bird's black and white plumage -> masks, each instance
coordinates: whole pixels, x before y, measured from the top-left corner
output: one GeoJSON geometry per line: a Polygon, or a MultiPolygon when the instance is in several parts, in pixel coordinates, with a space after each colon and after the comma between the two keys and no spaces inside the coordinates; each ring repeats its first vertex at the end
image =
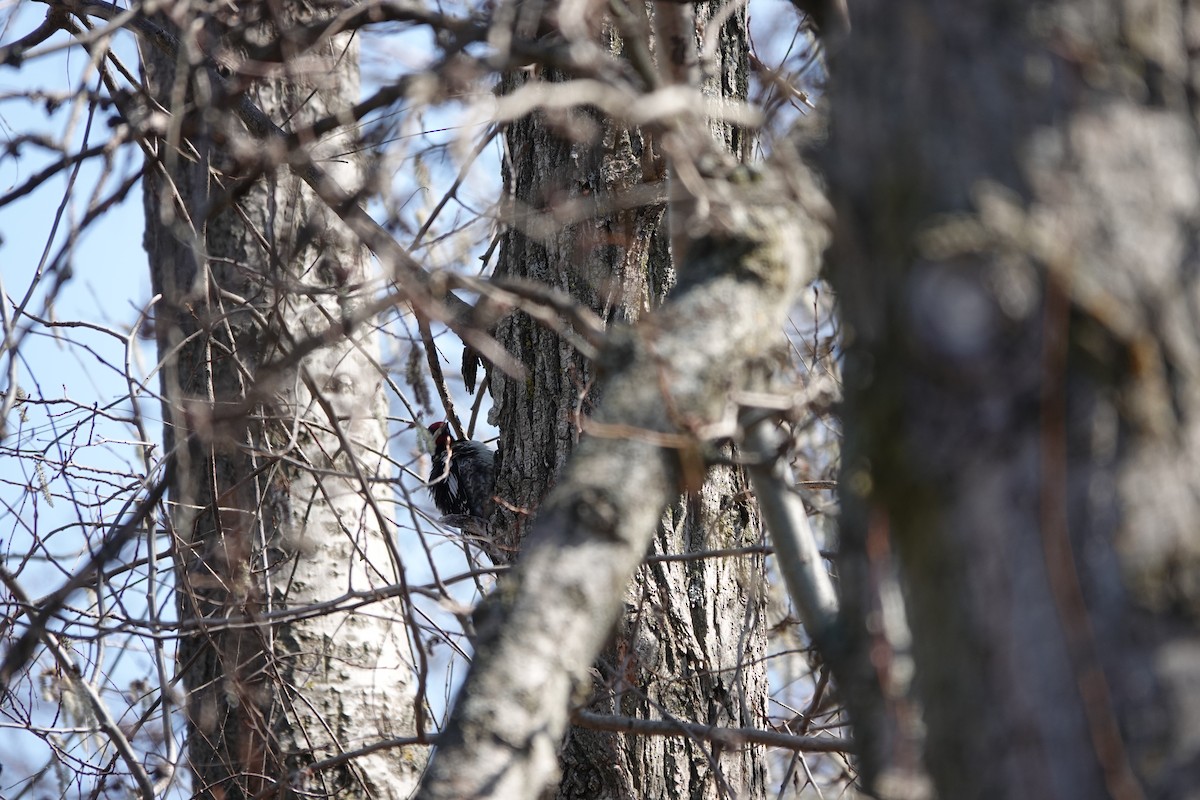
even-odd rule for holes
{"type": "Polygon", "coordinates": [[[493,506],[494,476],[494,453],[480,442],[469,440],[454,440],[449,426],[444,420],[432,424],[428,429],[434,440],[433,465],[428,481],[428,487],[438,510],[444,515],[468,515],[486,520],[490,516],[493,506]]]}

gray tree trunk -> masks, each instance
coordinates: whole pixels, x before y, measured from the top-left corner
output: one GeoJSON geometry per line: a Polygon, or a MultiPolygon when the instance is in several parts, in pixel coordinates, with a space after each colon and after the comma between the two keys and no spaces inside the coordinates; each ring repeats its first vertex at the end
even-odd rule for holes
{"type": "MultiPolygon", "coordinates": [[[[833,268],[849,332],[846,367],[845,554],[841,575],[851,597],[861,596],[889,539],[898,554],[915,641],[916,683],[928,726],[927,761],[941,798],[1195,798],[1200,790],[1200,447],[1200,259],[1196,245],[1200,225],[1197,7],[1180,1],[1011,3],[865,0],[854,5],[854,39],[836,65],[829,175],[840,219],[833,268]]],[[[875,777],[902,756],[875,739],[866,772],[875,777]]],[[[858,627],[858,677],[883,672],[879,661],[866,668],[871,632],[858,627]]],[[[868,693],[845,671],[849,698],[868,693]]]]}
{"type": "MultiPolygon", "coordinates": [[[[766,713],[763,562],[756,556],[650,563],[639,570],[626,595],[627,614],[596,665],[588,710],[651,719],[675,718],[725,726],[762,726],[766,713]]],[[[581,434],[581,424],[601,400],[594,366],[559,336],[520,311],[501,322],[496,336],[529,371],[523,382],[494,373],[495,421],[501,429],[502,464],[496,493],[519,512],[500,510],[492,525],[497,544],[503,555],[515,555],[544,497],[552,489],[581,434]]],[[[530,279],[561,289],[608,321],[631,323],[660,304],[675,279],[663,203],[604,214],[539,236],[518,222],[503,237],[497,276],[530,279]]],[[[516,219],[529,212],[549,212],[572,200],[620,198],[635,188],[664,180],[664,163],[653,138],[599,115],[580,111],[573,125],[535,114],[513,123],[507,133],[506,180],[516,219]],[[595,139],[582,142],[562,133],[594,126],[595,139]]],[[[560,798],[709,798],[731,790],[740,798],[760,797],[765,789],[765,757],[759,745],[725,749],[685,737],[641,737],[571,727],[562,748],[560,798]]],[[[761,525],[741,469],[701,467],[692,492],[679,498],[658,526],[649,555],[696,553],[761,543],[761,525]]],[[[733,14],[723,30],[706,88],[718,96],[744,97],[748,77],[745,11],[733,14]]],[[[744,131],[717,126],[723,146],[740,155],[747,145],[744,131]]],[[[523,73],[508,77],[509,91],[531,80],[523,73]]],[[[705,6],[699,13],[704,20],[713,10],[705,6]]],[[[562,80],[548,72],[541,79],[562,80]]]]}
{"type": "MultiPolygon", "coordinates": [[[[297,343],[341,325],[363,302],[371,265],[362,247],[296,177],[269,164],[265,175],[231,195],[229,189],[265,155],[238,144],[251,141],[207,83],[179,66],[199,60],[197,40],[218,43],[227,32],[210,18],[176,61],[150,55],[145,69],[150,88],[172,115],[168,136],[160,141],[145,180],[146,243],[155,291],[161,294],[155,320],[160,354],[167,447],[179,447],[179,480],[171,488],[181,626],[179,665],[188,693],[188,747],[196,797],[315,796],[404,798],[411,793],[426,757],[421,749],[385,750],[308,770],[315,762],[414,731],[415,677],[403,603],[384,599],[354,613],[287,614],[342,595],[396,586],[402,577],[390,538],[386,413],[376,342],[370,332],[340,338],[295,362],[288,356],[297,343]]],[[[357,51],[343,36],[295,60],[284,45],[283,78],[255,81],[248,94],[274,121],[296,129],[343,108],[358,97],[357,51]]],[[[334,136],[303,148],[351,192],[363,184],[349,138],[334,136]]],[[[249,37],[261,44],[292,21],[250,27],[249,37]]],[[[179,29],[195,33],[187,20],[174,19],[179,29]]]]}

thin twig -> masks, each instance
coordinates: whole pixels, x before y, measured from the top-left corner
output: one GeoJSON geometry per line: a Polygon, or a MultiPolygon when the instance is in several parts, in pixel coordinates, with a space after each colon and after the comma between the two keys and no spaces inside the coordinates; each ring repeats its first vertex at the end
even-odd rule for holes
{"type": "MultiPolygon", "coordinates": [[[[128,740],[93,686],[84,679],[80,667],[62,645],[57,636],[42,625],[35,625],[30,628],[22,639],[31,634],[42,642],[75,688],[82,690],[101,730],[105,733],[125,762],[138,786],[140,795],[146,800],[155,800],[154,786],[128,740]]],[[[6,570],[0,567],[0,579],[16,600],[23,605],[29,606],[32,602],[17,580],[6,570]]],[[[17,648],[15,644],[9,652],[10,657],[17,648]]]]}
{"type": "Polygon", "coordinates": [[[853,744],[850,740],[838,737],[824,737],[800,736],[753,728],[731,728],[672,720],[649,720],[623,716],[605,715],[578,709],[572,715],[572,723],[583,728],[648,736],[692,736],[733,748],[745,743],[760,744],[803,752],[848,753],[854,750],[853,744]]]}

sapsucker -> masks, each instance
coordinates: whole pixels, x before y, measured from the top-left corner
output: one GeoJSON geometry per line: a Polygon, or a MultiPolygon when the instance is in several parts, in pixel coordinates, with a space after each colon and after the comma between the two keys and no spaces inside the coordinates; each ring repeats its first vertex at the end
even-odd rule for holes
{"type": "Polygon", "coordinates": [[[428,429],[434,440],[433,465],[428,481],[428,487],[438,510],[444,515],[468,515],[487,520],[493,507],[494,475],[494,453],[480,442],[469,440],[454,440],[450,427],[444,420],[432,424],[428,429]]]}

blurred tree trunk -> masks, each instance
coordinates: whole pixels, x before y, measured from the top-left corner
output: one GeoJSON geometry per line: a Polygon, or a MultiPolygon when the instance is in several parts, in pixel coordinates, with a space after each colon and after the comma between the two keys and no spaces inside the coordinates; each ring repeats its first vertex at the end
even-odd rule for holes
{"type": "MultiPolygon", "coordinates": [[[[845,546],[841,576],[851,595],[862,592],[889,540],[898,557],[914,639],[916,684],[928,729],[927,762],[941,798],[1194,798],[1200,782],[1200,447],[1200,289],[1197,89],[1198,11],[1194,3],[1160,0],[1137,3],[1052,2],[1029,5],[987,0],[964,3],[865,0],[854,5],[854,41],[836,64],[829,176],[840,217],[833,269],[849,332],[846,367],[845,546]]],[[[903,757],[882,743],[866,766],[869,779],[903,757]]],[[[873,634],[861,618],[856,654],[866,666],[873,634]]],[[[870,679],[888,667],[877,659],[857,673],[870,679]]]]}
{"type": "MultiPolygon", "coordinates": [[[[216,87],[177,67],[199,60],[198,41],[222,42],[225,21],[173,19],[176,28],[194,34],[176,62],[151,55],[145,69],[149,86],[172,115],[168,138],[161,140],[145,179],[146,243],[155,291],[162,294],[155,320],[160,354],[167,447],[179,447],[179,480],[171,488],[181,626],[179,667],[188,691],[188,744],[196,797],[306,796],[400,798],[410,795],[426,756],[419,750],[386,750],[309,772],[312,763],[388,737],[413,735],[415,671],[401,601],[380,601],[366,613],[328,613],[304,619],[267,619],[351,592],[396,585],[400,568],[390,541],[386,408],[373,334],[356,332],[291,363],[289,354],[297,343],[348,319],[364,300],[360,290],[371,277],[366,252],[295,176],[269,165],[265,175],[231,196],[228,189],[262,158],[283,157],[237,145],[253,140],[224,108],[216,87]]],[[[358,98],[357,49],[343,36],[302,54],[290,52],[283,31],[297,18],[266,20],[250,25],[238,20],[244,44],[281,44],[283,77],[253,83],[249,97],[278,123],[299,129],[358,98]]],[[[323,164],[351,192],[362,185],[361,167],[346,136],[306,143],[307,156],[323,164]]],[[[244,11],[268,13],[266,3],[244,11]]]]}
{"type": "MultiPolygon", "coordinates": [[[[675,279],[663,202],[588,216],[587,222],[558,225],[550,215],[570,202],[618,200],[631,190],[665,182],[663,159],[653,138],[595,112],[536,113],[508,127],[505,178],[514,221],[503,237],[496,277],[531,279],[566,292],[609,322],[630,323],[661,303],[675,279]]],[[[729,726],[763,726],[766,714],[763,565],[760,555],[645,564],[628,590],[625,620],[597,664],[588,710],[651,719],[675,718],[729,726]]],[[[493,535],[501,559],[515,557],[531,521],[581,435],[581,425],[599,400],[594,366],[562,338],[519,311],[500,322],[496,337],[530,372],[523,382],[493,372],[494,420],[502,432],[497,493],[513,511],[501,509],[492,522],[493,535]]],[[[569,732],[560,755],[563,777],[557,795],[562,798],[659,798],[758,797],[765,791],[765,755],[759,745],[726,751],[687,737],[643,737],[574,728],[569,732]]],[[[713,467],[663,517],[650,555],[691,553],[761,544],[761,525],[741,469],[713,467]]],[[[705,87],[715,95],[744,97],[748,78],[745,9],[729,15],[705,87]]],[[[739,156],[749,149],[745,132],[731,127],[713,126],[725,147],[739,156]]],[[[509,92],[534,80],[559,81],[564,77],[547,70],[509,74],[505,88],[509,92]]],[[[609,31],[608,45],[619,52],[623,42],[609,31]]],[[[707,20],[716,8],[703,4],[697,15],[707,20]]]]}

